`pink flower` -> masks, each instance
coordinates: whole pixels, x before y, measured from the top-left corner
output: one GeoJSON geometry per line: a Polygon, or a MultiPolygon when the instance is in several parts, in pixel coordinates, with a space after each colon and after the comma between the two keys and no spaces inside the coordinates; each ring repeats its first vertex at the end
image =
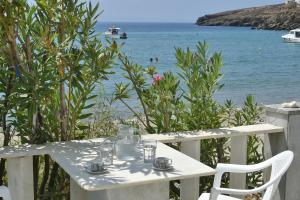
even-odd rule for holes
{"type": "Polygon", "coordinates": [[[163,78],[159,75],[155,75],[153,78],[152,84],[154,85],[162,79],[163,78]]]}

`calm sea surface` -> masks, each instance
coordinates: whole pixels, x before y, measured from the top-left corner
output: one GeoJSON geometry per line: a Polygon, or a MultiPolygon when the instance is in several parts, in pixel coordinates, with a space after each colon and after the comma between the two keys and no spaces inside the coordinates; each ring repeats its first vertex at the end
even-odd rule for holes
{"type": "MultiPolygon", "coordinates": [[[[286,32],[282,31],[274,31],[252,30],[249,28],[225,27],[200,27],[193,24],[171,23],[114,23],[128,34],[128,39],[121,42],[125,42],[122,51],[128,55],[134,61],[145,66],[150,65],[150,58],[158,57],[159,61],[156,65],[159,73],[170,71],[177,72],[174,47],[189,47],[194,48],[198,41],[207,41],[211,51],[221,51],[224,59],[224,65],[223,69],[224,77],[222,81],[225,85],[222,91],[216,93],[216,99],[221,102],[227,99],[233,100],[235,104],[241,105],[248,94],[252,94],[260,104],[280,103],[284,101],[296,100],[300,100],[300,44],[284,43],[280,37],[286,32]]],[[[104,82],[105,94],[109,96],[113,91],[113,85],[118,82],[122,81],[121,72],[117,66],[114,70],[116,74],[111,76],[110,80],[104,82]]],[[[96,30],[103,33],[113,23],[99,23],[96,30]]],[[[123,106],[117,105],[117,110],[123,110],[123,106]]],[[[131,104],[137,104],[133,100],[131,104]]]]}

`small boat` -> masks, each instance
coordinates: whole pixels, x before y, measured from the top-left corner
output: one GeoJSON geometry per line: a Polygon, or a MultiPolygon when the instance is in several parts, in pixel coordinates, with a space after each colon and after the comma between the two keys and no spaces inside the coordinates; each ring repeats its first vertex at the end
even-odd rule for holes
{"type": "Polygon", "coordinates": [[[104,33],[105,37],[108,37],[112,39],[119,39],[120,37],[119,32],[120,28],[114,26],[112,27],[111,27],[104,33]]]}
{"type": "Polygon", "coordinates": [[[125,32],[121,34],[119,34],[120,30],[120,28],[113,26],[114,27],[110,27],[104,34],[106,38],[107,37],[113,39],[127,39],[127,34],[125,32]]]}
{"type": "Polygon", "coordinates": [[[120,35],[120,39],[127,39],[127,34],[125,32],[120,35]]]}
{"type": "Polygon", "coordinates": [[[287,34],[282,36],[283,40],[286,42],[299,42],[300,44],[300,28],[292,30],[287,34]]]}

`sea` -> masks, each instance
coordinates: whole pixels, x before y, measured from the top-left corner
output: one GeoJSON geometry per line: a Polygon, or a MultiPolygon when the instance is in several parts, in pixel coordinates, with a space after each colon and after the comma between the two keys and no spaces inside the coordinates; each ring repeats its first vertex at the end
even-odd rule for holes
{"type": "MultiPolygon", "coordinates": [[[[248,27],[230,27],[198,26],[192,23],[135,23],[99,22],[96,27],[96,32],[105,32],[110,26],[115,25],[121,28],[121,32],[126,32],[129,39],[117,41],[123,44],[121,51],[127,55],[131,60],[144,66],[155,65],[160,74],[167,71],[171,71],[175,73],[179,71],[176,65],[175,48],[188,48],[195,49],[197,43],[207,41],[211,53],[217,51],[221,52],[224,62],[224,66],[222,69],[223,77],[221,81],[224,85],[223,89],[215,94],[216,100],[223,104],[227,100],[231,100],[238,106],[242,105],[247,95],[253,95],[259,104],[272,104],[285,102],[295,100],[300,100],[300,44],[283,42],[281,36],[288,31],[253,30],[248,27]],[[155,59],[153,63],[149,62],[151,58],[155,59]],[[159,58],[157,64],[155,58],[159,58]]],[[[114,93],[114,84],[126,81],[122,76],[121,66],[117,64],[113,69],[116,74],[111,75],[107,81],[104,81],[101,90],[104,96],[109,97],[114,93]]],[[[124,113],[128,112],[126,108],[120,103],[113,104],[115,109],[124,113]]],[[[139,105],[137,100],[134,98],[128,103],[138,109],[139,105]]]]}

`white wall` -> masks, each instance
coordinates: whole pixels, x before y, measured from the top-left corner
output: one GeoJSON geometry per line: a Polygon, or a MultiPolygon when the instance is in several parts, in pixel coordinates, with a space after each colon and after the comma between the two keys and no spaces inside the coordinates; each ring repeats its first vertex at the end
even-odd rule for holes
{"type": "Polygon", "coordinates": [[[286,4],[290,2],[296,2],[296,3],[300,4],[300,0],[285,0],[285,2],[286,4]]]}

